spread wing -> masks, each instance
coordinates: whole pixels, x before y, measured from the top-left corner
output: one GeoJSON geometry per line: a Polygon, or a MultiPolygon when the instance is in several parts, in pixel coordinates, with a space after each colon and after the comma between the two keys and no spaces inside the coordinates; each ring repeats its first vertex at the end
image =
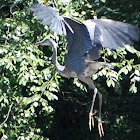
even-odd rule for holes
{"type": "Polygon", "coordinates": [[[67,37],[68,45],[68,49],[69,53],[68,53],[66,62],[66,66],[73,70],[78,72],[86,67],[84,61],[85,54],[89,54],[91,60],[95,60],[99,58],[99,51],[102,47],[106,47],[112,49],[116,49],[119,47],[124,47],[124,44],[128,44],[133,45],[134,41],[138,41],[139,39],[139,34],[140,30],[139,28],[129,24],[107,19],[88,20],[83,23],[77,20],[71,18],[65,17],[60,16],[57,11],[53,8],[42,4],[42,5],[38,4],[34,4],[31,6],[31,10],[34,11],[34,15],[37,16],[37,19],[42,21],[45,25],[49,25],[50,26],[50,30],[54,30],[57,33],[61,35],[63,34],[67,37]]]}
{"type": "Polygon", "coordinates": [[[74,32],[74,34],[70,32],[70,30],[66,27],[67,34],[68,48],[68,52],[66,62],[66,67],[67,67],[72,70],[73,70],[78,73],[82,72],[82,71],[86,66],[84,62],[85,54],[87,54],[92,48],[92,42],[90,38],[90,35],[88,31],[86,26],[81,22],[71,18],[65,17],[64,16],[64,20],[70,25],[74,32]]]}
{"type": "Polygon", "coordinates": [[[66,25],[68,29],[73,33],[74,33],[70,26],[69,25],[64,19],[61,15],[60,17],[59,14],[54,8],[41,4],[32,4],[31,7],[31,11],[33,11],[35,16],[37,16],[37,19],[42,21],[44,23],[42,24],[48,25],[50,26],[50,30],[54,30],[57,33],[61,35],[63,34],[66,35],[66,31],[65,27],[66,25]]]}
{"type": "Polygon", "coordinates": [[[66,63],[66,67],[69,67],[69,69],[73,70],[78,72],[86,67],[84,61],[84,56],[88,51],[92,49],[92,41],[91,41],[89,33],[86,26],[81,22],[77,20],[71,18],[59,16],[59,15],[55,9],[54,8],[41,4],[43,5],[37,4],[33,4],[31,7],[31,9],[34,13],[35,16],[37,16],[37,19],[42,21],[45,25],[49,25],[50,26],[50,30],[54,30],[57,33],[61,35],[63,34],[66,35],[68,43],[68,52],[66,63]]]}
{"type": "Polygon", "coordinates": [[[126,44],[134,45],[134,41],[138,41],[139,39],[140,28],[137,27],[126,23],[121,22],[108,19],[98,19],[96,20],[87,20],[85,23],[88,29],[90,29],[89,31],[90,33],[93,37],[91,38],[92,42],[93,42],[98,45],[100,44],[103,46],[101,47],[106,47],[112,49],[117,49],[119,47],[124,47],[125,43],[126,44]],[[96,27],[93,29],[90,27],[94,25],[96,27]]]}

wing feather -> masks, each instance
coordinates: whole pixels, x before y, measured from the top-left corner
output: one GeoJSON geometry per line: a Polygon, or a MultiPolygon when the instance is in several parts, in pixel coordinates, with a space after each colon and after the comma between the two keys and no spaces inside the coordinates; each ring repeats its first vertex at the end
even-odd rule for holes
{"type": "Polygon", "coordinates": [[[139,39],[140,28],[137,27],[126,23],[123,23],[121,22],[108,19],[97,19],[95,20],[88,20],[84,22],[88,30],[90,35],[90,40],[91,38],[93,46],[89,52],[89,53],[91,60],[95,60],[99,58],[99,49],[100,51],[101,47],[104,47],[112,49],[116,49],[119,47],[124,47],[126,43],[127,44],[134,45],[134,41],[138,41],[139,39]]]}
{"type": "Polygon", "coordinates": [[[79,21],[72,18],[59,16],[59,15],[55,9],[51,7],[42,4],[42,5],[38,4],[34,4],[31,6],[31,10],[35,13],[33,14],[46,25],[50,25],[50,29],[61,35],[63,34],[66,35],[68,43],[68,53],[66,63],[66,67],[70,70],[75,71],[77,74],[87,67],[85,62],[84,64],[85,55],[89,53],[91,60],[95,60],[99,58],[99,52],[102,46],[103,47],[107,47],[111,49],[116,49],[119,47],[124,47],[124,44],[128,44],[133,45],[133,42],[139,40],[139,34],[140,30],[139,28],[132,25],[112,20],[108,19],[87,20],[87,21],[83,23],[79,21]]]}
{"type": "Polygon", "coordinates": [[[72,29],[68,23],[64,20],[62,16],[59,16],[58,12],[53,8],[42,4],[32,4],[31,6],[31,10],[33,11],[35,16],[37,16],[37,19],[42,21],[44,23],[42,24],[49,25],[50,25],[50,30],[54,30],[57,33],[61,35],[63,34],[66,35],[66,29],[64,29],[65,25],[64,27],[64,23],[72,33],[74,33],[72,29]]]}
{"type": "Polygon", "coordinates": [[[66,29],[64,23],[64,19],[62,17],[62,20],[60,20],[62,26],[62,30],[64,33],[65,35],[66,33],[66,29]]]}
{"type": "MultiPolygon", "coordinates": [[[[105,47],[112,49],[117,49],[119,47],[124,47],[126,43],[127,44],[133,45],[134,43],[134,41],[138,41],[139,39],[140,28],[137,27],[130,24],[125,23],[117,21],[116,21],[109,19],[98,19],[94,20],[88,20],[88,21],[90,24],[85,23],[88,29],[92,24],[96,24],[94,31],[97,28],[99,29],[101,33],[100,34],[98,37],[94,37],[90,39],[94,42],[96,41],[94,40],[98,40],[104,48],[105,47]]],[[[93,32],[92,30],[89,30],[90,34],[93,34],[93,32]]],[[[98,34],[99,33],[95,33],[95,31],[94,34],[98,34]]]]}

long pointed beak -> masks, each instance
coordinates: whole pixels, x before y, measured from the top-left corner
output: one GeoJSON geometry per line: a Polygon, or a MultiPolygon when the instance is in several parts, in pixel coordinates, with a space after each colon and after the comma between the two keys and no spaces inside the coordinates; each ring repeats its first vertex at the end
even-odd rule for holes
{"type": "Polygon", "coordinates": [[[38,41],[40,42],[36,42],[35,45],[39,44],[37,45],[43,45],[43,42],[45,41],[38,41]]]}

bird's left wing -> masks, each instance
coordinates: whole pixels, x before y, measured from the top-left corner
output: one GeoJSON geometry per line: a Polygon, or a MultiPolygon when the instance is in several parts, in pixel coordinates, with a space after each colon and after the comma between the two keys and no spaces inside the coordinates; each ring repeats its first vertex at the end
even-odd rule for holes
{"type": "Polygon", "coordinates": [[[117,21],[116,21],[109,19],[98,19],[94,20],[88,20],[83,23],[87,26],[87,27],[91,37],[92,42],[96,45],[101,45],[102,47],[106,47],[112,49],[117,49],[119,47],[124,47],[126,43],[127,44],[134,45],[134,41],[138,41],[139,39],[140,28],[137,27],[130,24],[125,23],[117,21]]]}
{"type": "Polygon", "coordinates": [[[59,13],[55,10],[57,9],[52,8],[52,7],[41,4],[32,4],[31,7],[31,11],[33,11],[35,16],[37,16],[37,19],[42,21],[44,23],[42,24],[48,25],[50,26],[50,30],[54,30],[57,33],[61,35],[65,34],[64,35],[66,36],[66,30],[65,26],[67,26],[68,30],[69,29],[73,34],[74,32],[70,26],[64,19],[63,17],[59,15],[59,13]]]}

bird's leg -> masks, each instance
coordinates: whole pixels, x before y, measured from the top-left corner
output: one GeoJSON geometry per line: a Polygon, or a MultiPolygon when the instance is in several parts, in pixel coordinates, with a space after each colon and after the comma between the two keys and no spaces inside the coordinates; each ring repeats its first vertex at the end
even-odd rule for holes
{"type": "Polygon", "coordinates": [[[99,100],[99,113],[98,124],[98,128],[100,137],[104,136],[104,133],[102,124],[103,122],[101,118],[101,113],[102,99],[102,95],[98,90],[99,100]]]}
{"type": "Polygon", "coordinates": [[[95,86],[93,97],[92,103],[89,115],[89,127],[91,132],[91,124],[94,128],[94,122],[93,115],[94,115],[98,112],[96,111],[93,112],[93,106],[94,108],[95,99],[98,92],[99,98],[99,113],[98,124],[98,128],[100,137],[104,136],[104,133],[102,124],[103,122],[101,118],[101,113],[102,99],[102,95],[98,90],[95,86]]]}
{"type": "Polygon", "coordinates": [[[93,82],[90,77],[84,77],[83,73],[82,75],[81,73],[79,76],[78,74],[78,79],[87,84],[90,88],[94,90],[94,93],[91,107],[89,114],[89,128],[91,132],[91,130],[92,125],[94,128],[94,120],[93,115],[95,115],[97,111],[93,112],[93,109],[96,96],[97,92],[97,87],[96,89],[93,83],[93,82]]]}
{"type": "Polygon", "coordinates": [[[94,116],[97,112],[96,109],[93,113],[93,109],[95,101],[95,100],[97,93],[97,88],[95,88],[94,91],[92,103],[91,108],[89,114],[89,128],[91,132],[91,126],[95,127],[94,126],[94,121],[93,114],[94,116]]]}
{"type": "Polygon", "coordinates": [[[87,84],[90,88],[94,90],[93,98],[91,108],[89,114],[89,128],[91,132],[91,127],[93,126],[94,128],[94,121],[93,114],[94,116],[97,112],[96,109],[93,113],[93,111],[95,100],[97,93],[99,94],[99,114],[98,123],[98,127],[100,138],[103,134],[104,136],[103,125],[102,127],[101,113],[102,99],[102,95],[94,85],[92,79],[89,77],[84,77],[84,75],[80,75],[79,77],[78,75],[79,80],[80,80],[87,84]]]}

